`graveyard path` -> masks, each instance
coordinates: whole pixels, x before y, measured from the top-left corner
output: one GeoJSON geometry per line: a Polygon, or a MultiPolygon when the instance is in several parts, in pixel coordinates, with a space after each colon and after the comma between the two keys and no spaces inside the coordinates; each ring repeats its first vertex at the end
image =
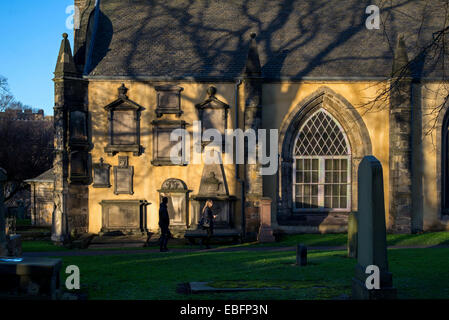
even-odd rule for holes
{"type": "MultiPolygon", "coordinates": [[[[132,249],[118,249],[108,250],[94,249],[96,250],[88,249],[81,250],[59,251],[31,252],[24,252],[23,257],[54,257],[77,256],[88,256],[111,255],[133,255],[138,254],[159,253],[158,247],[153,249],[138,249],[140,250],[132,249]]],[[[198,247],[186,248],[173,248],[167,253],[162,253],[160,254],[181,253],[212,252],[229,252],[250,251],[255,252],[259,251],[272,252],[285,252],[289,251],[296,252],[296,247],[292,246],[284,247],[280,246],[274,247],[263,246],[265,247],[235,247],[221,248],[223,247],[200,250],[198,247]]],[[[319,251],[339,251],[346,250],[346,246],[311,246],[307,248],[310,251],[318,250],[319,251]]],[[[434,246],[430,245],[418,245],[414,246],[389,246],[388,249],[406,249],[429,248],[449,248],[449,245],[440,245],[434,246]]]]}

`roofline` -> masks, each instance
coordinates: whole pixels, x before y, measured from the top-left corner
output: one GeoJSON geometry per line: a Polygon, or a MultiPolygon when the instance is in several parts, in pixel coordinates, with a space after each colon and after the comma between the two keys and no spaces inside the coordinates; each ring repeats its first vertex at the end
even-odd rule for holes
{"type": "MultiPolygon", "coordinates": [[[[162,76],[146,76],[142,75],[130,76],[100,76],[84,75],[83,78],[90,81],[101,81],[105,80],[114,81],[156,81],[154,82],[173,81],[198,82],[228,82],[233,83],[246,78],[242,76],[238,77],[210,77],[204,76],[200,77],[190,76],[168,77],[162,76]]],[[[364,81],[388,81],[392,78],[389,76],[383,76],[372,77],[368,76],[348,77],[339,76],[331,77],[324,77],[300,77],[302,78],[292,77],[266,78],[262,77],[260,79],[264,82],[268,83],[273,82],[283,82],[287,81],[291,82],[314,81],[341,81],[345,82],[364,81]]],[[[443,81],[446,79],[435,77],[428,77],[424,78],[418,78],[414,79],[414,82],[424,82],[443,81]]]]}

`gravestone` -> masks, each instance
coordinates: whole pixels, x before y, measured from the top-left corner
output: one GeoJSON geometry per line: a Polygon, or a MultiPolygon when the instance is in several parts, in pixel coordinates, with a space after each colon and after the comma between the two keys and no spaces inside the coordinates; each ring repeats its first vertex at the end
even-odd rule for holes
{"type": "Polygon", "coordinates": [[[396,297],[396,290],[392,285],[392,275],[388,269],[384,198],[383,175],[381,163],[374,156],[365,156],[359,166],[358,173],[358,201],[359,205],[357,217],[357,264],[355,268],[355,275],[352,281],[352,299],[392,299],[396,297]],[[366,273],[367,267],[372,265],[377,266],[380,272],[380,289],[368,289],[366,285],[366,280],[373,273],[366,273]]]}
{"type": "Polygon", "coordinates": [[[265,197],[260,200],[260,212],[261,222],[258,235],[258,241],[262,243],[267,242],[274,242],[275,238],[273,234],[273,230],[271,226],[271,204],[272,202],[271,198],[265,197]]]}
{"type": "Polygon", "coordinates": [[[296,264],[299,266],[306,266],[307,264],[307,248],[306,246],[302,244],[298,244],[296,250],[296,264]]]}
{"type": "Polygon", "coordinates": [[[15,234],[13,235],[8,235],[7,238],[7,256],[12,257],[18,257],[22,256],[22,244],[21,235],[15,234]]]}
{"type": "Polygon", "coordinates": [[[5,211],[4,202],[4,185],[7,179],[7,175],[5,170],[2,168],[0,168],[0,256],[4,256],[7,255],[6,229],[5,211]]]}
{"type": "Polygon", "coordinates": [[[357,258],[357,213],[355,212],[348,215],[348,230],[347,249],[347,253],[348,257],[353,258],[357,258]]]}

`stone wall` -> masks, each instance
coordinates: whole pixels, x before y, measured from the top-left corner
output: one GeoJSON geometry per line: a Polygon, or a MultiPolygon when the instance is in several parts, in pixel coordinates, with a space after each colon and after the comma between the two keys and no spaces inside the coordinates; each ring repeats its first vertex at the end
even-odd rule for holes
{"type": "Polygon", "coordinates": [[[393,88],[391,93],[390,112],[390,133],[389,137],[390,141],[390,211],[390,228],[397,232],[411,233],[412,201],[412,171],[411,158],[412,122],[411,79],[405,79],[399,83],[397,88],[393,88]]]}
{"type": "MultiPolygon", "coordinates": [[[[212,85],[217,88],[216,98],[230,105],[228,116],[228,128],[233,128],[235,112],[234,104],[235,94],[235,87],[233,83],[207,83],[181,82],[171,83],[183,88],[181,95],[181,107],[183,114],[179,117],[175,114],[166,114],[159,118],[156,113],[157,103],[157,94],[156,87],[167,84],[167,82],[155,82],[124,81],[129,99],[145,108],[141,113],[140,124],[140,143],[142,150],[141,155],[135,155],[131,152],[123,152],[113,155],[108,155],[104,150],[108,143],[108,112],[103,108],[117,99],[117,90],[121,85],[123,81],[90,80],[89,85],[89,110],[88,110],[93,149],[91,151],[92,163],[99,163],[100,158],[113,167],[118,165],[118,156],[128,156],[130,166],[134,166],[133,187],[133,194],[114,194],[115,179],[111,169],[110,181],[111,187],[97,188],[91,184],[88,188],[89,226],[89,232],[98,233],[102,227],[100,201],[105,200],[145,200],[150,203],[147,207],[147,228],[152,232],[158,232],[158,213],[160,202],[160,195],[158,191],[166,180],[172,178],[180,179],[185,182],[191,195],[198,194],[204,164],[176,165],[153,165],[153,121],[167,120],[174,121],[185,121],[187,125],[186,129],[190,134],[191,139],[193,139],[193,121],[200,119],[195,105],[204,101],[207,97],[207,90],[212,85]]],[[[239,186],[235,179],[235,166],[231,164],[224,164],[223,167],[229,189],[229,194],[240,198],[239,186]]],[[[235,226],[239,229],[241,221],[240,205],[236,204],[236,213],[235,226]]],[[[193,201],[189,200],[189,214],[192,218],[201,209],[193,206],[193,201]]],[[[191,221],[192,224],[199,221],[191,221]]]]}
{"type": "Polygon", "coordinates": [[[52,222],[53,202],[53,193],[54,187],[53,183],[45,182],[41,183],[31,183],[31,217],[32,225],[39,226],[51,226],[52,222]]]}

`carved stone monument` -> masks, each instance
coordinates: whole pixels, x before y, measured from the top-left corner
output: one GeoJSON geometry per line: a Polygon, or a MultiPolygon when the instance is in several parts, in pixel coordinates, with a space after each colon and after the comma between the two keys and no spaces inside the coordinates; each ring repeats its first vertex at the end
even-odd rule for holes
{"type": "Polygon", "coordinates": [[[229,195],[229,192],[225,176],[224,169],[222,164],[207,164],[204,166],[200,184],[199,193],[191,197],[193,206],[191,222],[193,224],[197,224],[199,220],[199,212],[204,205],[206,200],[209,199],[213,200],[213,212],[218,216],[215,220],[215,228],[232,228],[234,221],[234,203],[236,199],[234,196],[229,195]]]}
{"type": "Polygon", "coordinates": [[[169,198],[168,205],[168,211],[170,219],[170,225],[174,227],[182,227],[183,231],[187,227],[188,221],[188,193],[192,190],[188,190],[188,189],[185,183],[181,180],[173,178],[171,178],[163,182],[161,189],[158,190],[161,200],[163,196],[169,198]]]}
{"type": "Polygon", "coordinates": [[[116,153],[121,152],[133,152],[133,156],[139,156],[141,153],[140,138],[140,120],[141,112],[146,109],[129,99],[127,95],[128,90],[123,83],[122,85],[118,90],[118,99],[103,108],[109,113],[109,143],[105,148],[105,152],[112,156],[116,153]]]}
{"type": "Polygon", "coordinates": [[[155,89],[157,92],[157,107],[155,111],[159,119],[164,114],[175,114],[179,117],[183,113],[181,109],[181,93],[184,89],[182,87],[170,85],[165,85],[161,86],[156,86],[155,89]]]}
{"type": "Polygon", "coordinates": [[[261,222],[258,235],[258,241],[261,242],[273,242],[276,240],[275,239],[271,225],[271,202],[272,202],[271,198],[265,197],[260,200],[260,214],[261,222]]]}
{"type": "Polygon", "coordinates": [[[104,200],[99,203],[102,207],[102,225],[101,234],[106,234],[112,232],[120,232],[124,234],[141,234],[143,235],[147,233],[147,214],[146,207],[151,204],[144,200],[104,200]]]}
{"type": "MultiPolygon", "coordinates": [[[[205,130],[212,129],[218,130],[222,136],[222,142],[224,143],[225,139],[224,138],[228,123],[227,121],[229,105],[221,101],[216,97],[217,90],[213,85],[207,89],[208,98],[201,103],[196,105],[199,114],[199,118],[202,124],[202,129],[203,133],[205,130]]],[[[207,145],[210,141],[204,141],[202,145],[207,145]]]]}
{"type": "Polygon", "coordinates": [[[391,299],[396,297],[396,290],[392,285],[392,275],[389,271],[388,266],[385,217],[383,176],[381,163],[374,156],[365,156],[359,166],[358,173],[358,199],[359,207],[357,216],[358,232],[357,236],[358,240],[357,251],[357,264],[355,268],[355,275],[352,282],[352,299],[391,299]],[[366,285],[366,278],[372,274],[366,272],[366,268],[371,265],[377,266],[380,271],[380,289],[368,289],[366,285]]]}
{"type": "Polygon", "coordinates": [[[88,143],[87,117],[87,112],[80,110],[70,111],[69,126],[69,133],[70,145],[71,147],[78,146],[83,147],[87,145],[88,143]]]}
{"type": "MultiPolygon", "coordinates": [[[[181,151],[175,159],[172,158],[171,153],[172,149],[180,142],[176,141],[171,141],[170,137],[171,137],[172,132],[178,129],[185,129],[188,124],[183,120],[156,120],[152,121],[153,129],[153,160],[151,161],[152,165],[157,166],[161,166],[184,165],[186,164],[185,158],[185,154],[181,151]]],[[[184,144],[182,150],[185,150],[186,146],[185,145],[186,141],[185,137],[181,137],[182,141],[184,144]]]]}
{"type": "Polygon", "coordinates": [[[128,194],[133,195],[133,173],[134,167],[128,165],[128,156],[119,156],[119,162],[118,166],[114,167],[114,192],[116,195],[121,194],[128,194]]]}
{"type": "Polygon", "coordinates": [[[111,165],[104,163],[104,162],[103,158],[100,158],[100,162],[98,163],[93,164],[93,173],[94,171],[93,180],[93,187],[96,188],[107,188],[111,187],[110,180],[110,171],[111,165]]]}

